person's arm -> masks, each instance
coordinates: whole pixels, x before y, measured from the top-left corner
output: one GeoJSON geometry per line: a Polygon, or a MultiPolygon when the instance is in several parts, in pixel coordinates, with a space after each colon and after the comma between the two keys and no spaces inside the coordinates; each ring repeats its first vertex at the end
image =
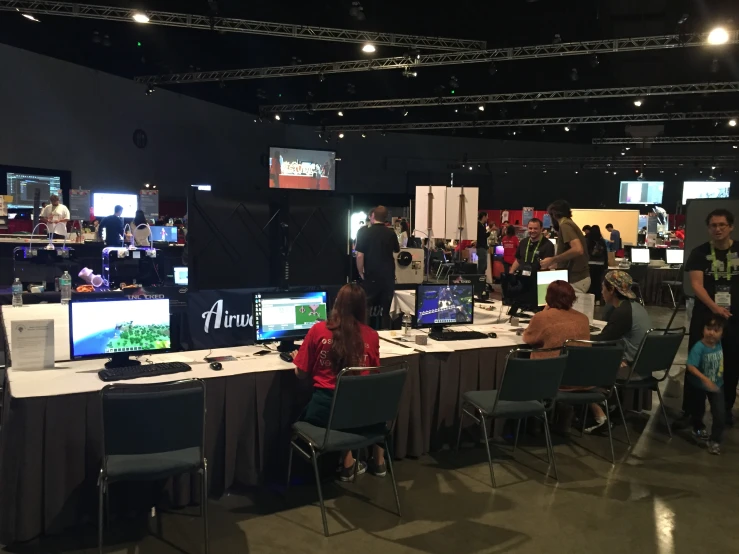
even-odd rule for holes
{"type": "Polygon", "coordinates": [[[70,213],[69,211],[65,206],[62,211],[62,214],[61,219],[58,220],[57,223],[64,223],[68,222],[70,218],[70,213]]]}
{"type": "Polygon", "coordinates": [[[688,372],[693,375],[702,382],[702,383],[707,390],[715,392],[719,390],[715,383],[714,383],[705,375],[699,369],[704,351],[704,347],[702,342],[697,342],[689,352],[686,367],[688,372]]]}
{"type": "Polygon", "coordinates": [[[356,262],[358,273],[359,274],[360,278],[364,280],[364,253],[357,251],[356,254],[356,262]]]}
{"type": "Polygon", "coordinates": [[[529,324],[525,330],[522,337],[525,344],[536,347],[543,344],[543,335],[546,325],[542,316],[548,308],[545,307],[544,311],[539,314],[534,315],[531,319],[529,324]]]}
{"type": "Polygon", "coordinates": [[[606,325],[600,333],[591,336],[591,340],[598,341],[612,341],[621,339],[631,330],[632,324],[632,320],[631,305],[625,300],[621,305],[613,311],[606,325]]]}
{"type": "Polygon", "coordinates": [[[106,220],[104,219],[99,223],[98,227],[97,234],[102,240],[102,237],[104,226],[106,222],[106,220]]]}
{"type": "Polygon", "coordinates": [[[720,388],[707,377],[696,367],[694,365],[688,364],[687,367],[687,371],[699,379],[708,391],[717,392],[720,388]]]}
{"type": "Polygon", "coordinates": [[[391,231],[393,235],[393,251],[396,253],[400,252],[400,244],[399,244],[397,235],[395,235],[395,233],[391,231]]]}
{"type": "Polygon", "coordinates": [[[704,275],[703,271],[697,270],[693,270],[689,272],[691,284],[696,297],[715,314],[720,316],[728,320],[732,315],[730,311],[726,308],[721,307],[716,304],[710,296],[704,287],[704,275]]]}
{"type": "Polygon", "coordinates": [[[313,337],[313,326],[308,332],[302,344],[297,352],[293,352],[293,362],[295,366],[295,375],[301,379],[308,377],[313,366],[312,361],[315,356],[315,349],[313,337]]]}
{"type": "Polygon", "coordinates": [[[562,253],[546,259],[542,260],[541,264],[543,269],[547,269],[550,267],[560,265],[584,254],[584,250],[582,245],[582,241],[578,238],[569,241],[570,248],[562,253]]]}
{"type": "Polygon", "coordinates": [[[519,264],[520,266],[518,259],[516,259],[511,266],[510,271],[511,274],[515,274],[518,269],[519,269],[519,264]]]}

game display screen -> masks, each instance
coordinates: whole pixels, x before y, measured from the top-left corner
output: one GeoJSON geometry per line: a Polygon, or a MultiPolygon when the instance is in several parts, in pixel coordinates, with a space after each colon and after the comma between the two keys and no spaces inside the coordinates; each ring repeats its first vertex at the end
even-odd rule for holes
{"type": "Polygon", "coordinates": [[[188,267],[173,267],[174,275],[174,281],[176,285],[184,286],[188,286],[188,267]]]}
{"type": "Polygon", "coordinates": [[[328,315],[327,292],[267,294],[254,293],[254,317],[256,332],[256,340],[263,341],[302,338],[315,323],[326,320],[328,315]]]}
{"type": "Polygon", "coordinates": [[[684,260],[684,250],[680,249],[667,249],[666,254],[666,263],[670,265],[678,265],[683,264],[684,260]]]}
{"type": "Polygon", "coordinates": [[[335,190],[335,166],[336,152],[271,147],[269,155],[269,188],[324,190],[335,190]]]}
{"type": "Polygon", "coordinates": [[[83,357],[98,357],[121,353],[163,351],[170,349],[170,308],[168,299],[118,300],[71,302],[70,307],[70,352],[72,359],[83,357]]]}
{"type": "Polygon", "coordinates": [[[683,193],[682,204],[685,205],[689,199],[716,198],[728,198],[731,182],[721,182],[717,181],[699,182],[686,181],[683,185],[683,193]]]}
{"type": "Polygon", "coordinates": [[[621,181],[619,202],[622,204],[661,204],[663,199],[664,182],[636,181],[621,181]]]}
{"type": "Polygon", "coordinates": [[[134,218],[136,210],[138,209],[138,196],[134,194],[104,193],[93,193],[93,213],[96,218],[102,218],[114,214],[114,209],[117,204],[123,207],[122,217],[127,218],[134,218]]]}
{"type": "Polygon", "coordinates": [[[451,284],[449,285],[418,285],[416,293],[416,315],[418,327],[426,327],[435,325],[472,324],[474,305],[472,284],[451,284]]]}
{"type": "Polygon", "coordinates": [[[152,241],[159,242],[163,242],[176,243],[178,240],[178,231],[177,227],[171,226],[151,226],[151,237],[152,241]]]}
{"type": "Polygon", "coordinates": [[[560,280],[567,282],[568,280],[568,270],[557,270],[555,271],[540,271],[536,273],[537,281],[537,302],[538,306],[546,306],[546,295],[548,287],[552,282],[560,280]]]}
{"type": "Polygon", "coordinates": [[[40,204],[44,202],[49,202],[49,197],[53,194],[62,197],[61,188],[61,180],[60,176],[48,176],[23,174],[11,172],[6,172],[7,188],[7,194],[13,196],[13,201],[7,204],[7,208],[33,208],[34,194],[37,189],[40,193],[40,204]]]}

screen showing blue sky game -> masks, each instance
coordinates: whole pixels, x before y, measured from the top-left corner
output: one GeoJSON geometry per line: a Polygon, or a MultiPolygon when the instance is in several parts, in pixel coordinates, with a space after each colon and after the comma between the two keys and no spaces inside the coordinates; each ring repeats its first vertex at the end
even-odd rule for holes
{"type": "Polygon", "coordinates": [[[70,318],[71,354],[72,358],[110,355],[124,353],[166,350],[170,348],[170,311],[168,299],[153,299],[149,300],[122,300],[71,302],[70,318]]]}
{"type": "Polygon", "coordinates": [[[433,325],[467,324],[473,323],[473,284],[460,284],[458,285],[426,285],[418,286],[416,294],[416,315],[418,327],[425,327],[433,325]]]}
{"type": "Polygon", "coordinates": [[[257,341],[262,341],[303,338],[314,324],[327,319],[327,292],[266,294],[256,293],[254,297],[254,317],[257,341]]]}

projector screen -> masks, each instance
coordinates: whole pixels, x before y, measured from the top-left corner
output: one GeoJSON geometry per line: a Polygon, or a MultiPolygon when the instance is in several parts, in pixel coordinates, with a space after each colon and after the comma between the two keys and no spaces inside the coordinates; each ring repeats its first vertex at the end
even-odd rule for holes
{"type": "Polygon", "coordinates": [[[270,147],[269,160],[269,188],[321,190],[335,190],[335,152],[327,151],[292,149],[277,147],[270,147]]]}
{"type": "Polygon", "coordinates": [[[664,182],[638,181],[621,181],[620,186],[619,204],[661,204],[663,196],[664,182]]]}
{"type": "Polygon", "coordinates": [[[104,193],[93,193],[93,213],[96,218],[101,218],[114,214],[114,208],[117,204],[123,207],[123,212],[122,217],[127,218],[134,218],[136,210],[138,209],[138,196],[134,194],[104,193]]]}
{"type": "Polygon", "coordinates": [[[704,182],[686,181],[683,186],[683,195],[682,204],[685,205],[689,199],[722,198],[729,198],[730,182],[708,181],[704,182]]]}

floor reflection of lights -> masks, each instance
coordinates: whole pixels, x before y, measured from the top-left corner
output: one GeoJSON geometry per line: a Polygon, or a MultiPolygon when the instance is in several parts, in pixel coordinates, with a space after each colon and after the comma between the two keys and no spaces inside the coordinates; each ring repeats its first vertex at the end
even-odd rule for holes
{"type": "Polygon", "coordinates": [[[671,507],[661,499],[655,496],[653,504],[655,531],[655,538],[658,554],[674,554],[675,514],[671,507]]]}

